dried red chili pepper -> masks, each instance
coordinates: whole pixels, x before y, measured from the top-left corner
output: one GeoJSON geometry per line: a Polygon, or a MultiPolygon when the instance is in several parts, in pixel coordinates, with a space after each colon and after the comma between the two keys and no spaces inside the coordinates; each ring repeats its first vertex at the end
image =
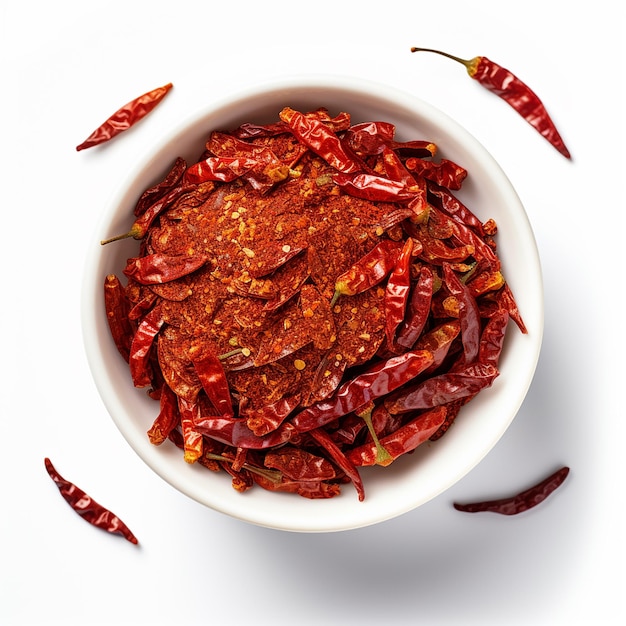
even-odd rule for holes
{"type": "Polygon", "coordinates": [[[148,437],[151,443],[155,445],[161,445],[175,428],[180,425],[180,414],[178,408],[178,400],[176,395],[167,384],[162,386],[160,398],[160,411],[148,432],[148,437]]]}
{"type": "Polygon", "coordinates": [[[407,349],[412,349],[422,332],[425,326],[429,316],[434,284],[433,274],[429,267],[425,265],[421,267],[419,276],[408,303],[407,314],[398,332],[396,343],[400,346],[407,349]]]}
{"type": "Polygon", "coordinates": [[[442,212],[475,231],[479,237],[484,236],[484,228],[482,223],[476,215],[447,189],[429,180],[427,186],[428,196],[432,203],[436,203],[436,205],[442,212]]]}
{"type": "Polygon", "coordinates": [[[264,458],[264,463],[265,467],[280,471],[290,479],[300,481],[315,481],[330,480],[336,477],[336,471],[332,464],[326,459],[303,449],[290,446],[285,446],[274,452],[268,452],[264,458]]]}
{"type": "Polygon", "coordinates": [[[129,303],[118,277],[111,273],[105,278],[104,291],[105,309],[108,323],[114,342],[118,350],[124,359],[128,362],[130,354],[134,330],[129,318],[129,303]]]}
{"type": "Polygon", "coordinates": [[[453,503],[454,508],[459,511],[472,513],[481,512],[492,512],[505,515],[515,515],[526,511],[538,505],[556,490],[564,482],[570,471],[569,467],[563,467],[558,470],[537,484],[521,492],[515,496],[493,500],[465,504],[453,503]]]}
{"type": "Polygon", "coordinates": [[[130,349],[129,362],[131,375],[133,382],[136,387],[144,387],[152,384],[152,371],[150,365],[150,356],[152,347],[156,336],[164,324],[164,320],[160,306],[157,306],[144,317],[138,327],[134,335],[130,349]]]}
{"type": "Polygon", "coordinates": [[[466,60],[438,50],[413,47],[412,52],[426,51],[441,55],[456,61],[464,65],[470,77],[476,80],[483,86],[503,99],[529,123],[563,155],[569,159],[571,155],[541,100],[530,88],[511,72],[483,56],[479,56],[466,60]]]}
{"type": "Polygon", "coordinates": [[[448,372],[429,378],[415,386],[402,391],[396,396],[387,398],[384,403],[388,411],[393,414],[404,413],[418,409],[427,409],[441,405],[476,394],[493,383],[499,372],[492,364],[475,362],[458,371],[448,372]]]}
{"type": "Polygon", "coordinates": [[[432,363],[433,357],[429,351],[411,351],[375,364],[363,373],[341,385],[335,394],[329,400],[318,403],[298,413],[290,420],[290,424],[299,432],[306,432],[325,425],[337,418],[359,409],[376,399],[385,396],[414,378],[432,363]]]}
{"type": "Polygon", "coordinates": [[[75,512],[92,525],[114,534],[119,534],[133,544],[138,544],[138,540],[122,520],[110,511],[98,503],[78,487],[61,476],[55,468],[49,458],[44,458],[45,467],[49,475],[57,486],[62,496],[75,512]]]}
{"type": "Polygon", "coordinates": [[[133,238],[138,240],[144,238],[150,227],[156,218],[160,215],[177,200],[182,196],[196,189],[195,185],[185,185],[174,188],[149,206],[145,208],[135,221],[128,232],[118,235],[109,238],[101,241],[101,245],[105,245],[112,242],[128,238],[133,238]]]}
{"type": "Polygon", "coordinates": [[[197,402],[191,402],[181,397],[178,397],[178,405],[180,416],[181,427],[183,438],[184,458],[185,462],[192,464],[196,462],[203,454],[203,438],[201,433],[196,429],[195,425],[198,420],[199,412],[199,406],[197,402]]]}
{"type": "Polygon", "coordinates": [[[111,139],[122,132],[130,128],[154,109],[158,105],[173,86],[172,82],[150,91],[129,102],[119,109],[91,134],[86,140],[76,147],[77,152],[103,143],[111,139]]]}
{"type": "Polygon", "coordinates": [[[365,168],[355,155],[351,154],[346,147],[332,130],[316,117],[302,113],[287,107],[280,112],[280,119],[289,125],[291,131],[297,139],[337,170],[344,173],[362,172],[365,168]]]}
{"type": "Polygon", "coordinates": [[[449,160],[443,159],[438,163],[420,158],[412,157],[406,160],[406,168],[415,174],[451,190],[459,190],[464,180],[467,176],[467,172],[464,168],[449,160]]]}
{"type": "Polygon", "coordinates": [[[160,253],[156,253],[145,256],[129,259],[123,272],[128,277],[144,285],[159,284],[172,281],[195,271],[204,265],[209,259],[208,255],[200,254],[172,256],[160,253]]]}
{"type": "MultiPolygon", "coordinates": [[[[254,434],[258,436],[262,436],[277,429],[292,412],[299,406],[301,398],[300,394],[295,394],[290,396],[281,398],[274,402],[259,409],[247,411],[245,415],[247,425],[254,434]]],[[[240,415],[242,414],[241,405],[240,403],[240,415]]]]}
{"type": "Polygon", "coordinates": [[[321,428],[310,431],[310,434],[316,442],[320,444],[330,455],[334,462],[338,465],[351,480],[356,489],[359,501],[363,501],[365,497],[364,485],[356,467],[346,456],[339,447],[335,443],[327,432],[321,428]]]}
{"type": "Polygon", "coordinates": [[[404,319],[409,294],[411,285],[411,273],[410,273],[413,249],[413,239],[409,237],[405,241],[404,245],[396,263],[388,279],[386,287],[384,299],[385,319],[385,331],[387,340],[389,345],[393,345],[397,328],[404,319]]]}
{"type": "Polygon", "coordinates": [[[220,415],[231,417],[234,415],[230,390],[221,360],[215,355],[208,351],[197,359],[192,357],[192,362],[205,392],[213,405],[220,415]]]}
{"type": "MultiPolygon", "coordinates": [[[[399,428],[393,433],[382,438],[379,442],[389,454],[390,460],[384,464],[388,465],[401,456],[415,449],[430,438],[438,429],[444,421],[447,407],[441,406],[421,414],[399,428]]],[[[373,441],[348,451],[347,458],[356,466],[368,466],[377,464],[377,447],[373,441]]]]}
{"type": "Polygon", "coordinates": [[[481,323],[479,310],[475,298],[469,289],[461,281],[448,264],[444,264],[444,281],[446,286],[452,295],[456,298],[459,303],[459,320],[461,327],[461,337],[463,342],[464,350],[463,363],[468,364],[472,363],[478,355],[481,333],[481,323]]]}
{"type": "Polygon", "coordinates": [[[178,186],[187,168],[187,162],[182,158],[178,156],[163,180],[143,192],[136,204],[134,210],[134,215],[138,217],[146,211],[150,207],[178,186]]]}
{"type": "Polygon", "coordinates": [[[363,292],[380,283],[393,270],[404,243],[387,239],[383,239],[369,252],[350,268],[336,279],[335,288],[335,293],[331,301],[332,307],[341,295],[355,295],[363,292]]]}
{"type": "Polygon", "coordinates": [[[347,193],[356,197],[378,202],[407,202],[421,196],[414,191],[409,190],[405,183],[370,173],[358,172],[355,174],[340,172],[333,176],[333,182],[347,193]]]}

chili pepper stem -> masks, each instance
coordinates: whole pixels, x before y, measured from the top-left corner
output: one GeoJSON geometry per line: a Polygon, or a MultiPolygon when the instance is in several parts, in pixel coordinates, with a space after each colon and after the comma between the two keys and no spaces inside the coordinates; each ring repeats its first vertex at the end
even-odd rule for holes
{"type": "Polygon", "coordinates": [[[375,464],[383,466],[387,466],[393,461],[393,457],[388,452],[381,444],[374,429],[372,421],[372,414],[373,406],[370,406],[363,411],[357,412],[357,415],[364,420],[371,435],[373,441],[376,447],[376,455],[375,464]]]}
{"type": "Polygon", "coordinates": [[[217,356],[217,357],[220,361],[225,360],[233,356],[243,353],[245,357],[246,356],[249,356],[243,351],[246,349],[242,348],[237,348],[230,351],[217,356]]]}
{"type": "Polygon", "coordinates": [[[134,226],[126,233],[122,234],[100,241],[101,245],[105,245],[109,243],[129,238],[133,238],[138,239],[142,238],[144,234],[139,228],[134,226]]]}
{"type": "MultiPolygon", "coordinates": [[[[277,484],[281,482],[283,476],[281,472],[258,467],[247,463],[243,463],[242,467],[253,473],[255,473],[277,484]]],[[[207,459],[225,462],[233,464],[234,460],[225,456],[213,453],[206,453],[205,456],[207,459]]]]}
{"type": "Polygon", "coordinates": [[[428,48],[412,47],[410,52],[428,52],[437,54],[451,59],[465,66],[471,77],[475,72],[477,64],[479,60],[478,56],[472,59],[464,59],[440,50],[428,48]]]}
{"type": "Polygon", "coordinates": [[[332,309],[336,303],[339,298],[342,294],[339,290],[335,290],[335,291],[332,298],[330,302],[330,308],[332,309]]]}

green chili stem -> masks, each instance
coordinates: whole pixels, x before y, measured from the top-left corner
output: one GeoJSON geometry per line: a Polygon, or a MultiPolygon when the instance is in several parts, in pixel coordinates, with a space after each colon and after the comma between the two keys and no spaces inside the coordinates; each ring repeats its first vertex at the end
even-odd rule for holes
{"type": "Polygon", "coordinates": [[[381,465],[387,465],[393,461],[392,457],[382,445],[379,440],[373,426],[372,419],[372,414],[373,406],[370,406],[369,408],[362,412],[356,414],[364,420],[371,435],[376,448],[376,458],[375,463],[381,465]]]}
{"type": "MultiPolygon", "coordinates": [[[[282,473],[277,471],[266,469],[251,465],[247,463],[243,463],[242,467],[253,473],[260,475],[275,483],[280,483],[282,479],[282,473]]],[[[232,464],[235,460],[218,454],[205,452],[205,458],[218,461],[227,462],[232,464]]]]}

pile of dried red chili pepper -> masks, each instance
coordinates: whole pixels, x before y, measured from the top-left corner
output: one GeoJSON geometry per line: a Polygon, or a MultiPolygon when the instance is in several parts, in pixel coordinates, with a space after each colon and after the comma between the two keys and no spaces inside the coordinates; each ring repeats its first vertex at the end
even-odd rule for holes
{"type": "Polygon", "coordinates": [[[191,166],[179,157],[163,181],[145,191],[135,206],[135,221],[128,233],[102,243],[130,236],[141,240],[138,254],[125,265],[126,285],[115,274],[105,277],[106,314],[117,347],[130,366],[133,382],[161,404],[148,436],[156,446],[169,439],[184,451],[184,460],[229,473],[235,490],[244,491],[256,484],[269,490],[291,492],[310,498],[335,497],[343,483],[353,482],[361,501],[365,492],[358,467],[387,464],[447,431],[464,404],[493,383],[509,319],[527,332],[496,255],[495,222],[482,222],[456,195],[468,173],[460,164],[436,157],[437,146],[426,140],[397,141],[393,124],[379,121],[353,124],[348,112],[331,117],[325,108],[305,113],[285,107],[274,124],[246,124],[227,132],[213,131],[207,139],[205,152],[191,166]]]}

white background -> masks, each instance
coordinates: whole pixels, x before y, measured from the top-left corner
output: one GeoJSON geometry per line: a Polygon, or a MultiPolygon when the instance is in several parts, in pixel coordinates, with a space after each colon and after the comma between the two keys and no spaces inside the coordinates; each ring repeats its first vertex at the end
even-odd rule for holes
{"type": "Polygon", "coordinates": [[[523,3],[405,0],[289,3],[284,1],[166,2],[41,1],[0,3],[0,168],[2,199],[0,254],[1,407],[0,624],[7,624],[313,624],[518,624],[623,623],[623,524],[619,504],[623,498],[624,158],[624,23],[618,3],[529,0],[523,3]],[[448,492],[409,514],[373,527],[334,534],[294,534],[260,528],[231,519],[189,500],[153,474],[124,441],[103,407],[88,370],[81,337],[80,308],[83,261],[108,198],[161,132],[217,95],[262,79],[303,72],[348,74],[380,81],[410,92],[435,105],[464,125],[497,158],[521,197],[535,232],[543,264],[546,312],[544,346],[530,394],[504,438],[474,470],[448,492]],[[503,102],[470,80],[461,66],[435,56],[410,54],[412,45],[438,47],[464,57],[484,55],[509,68],[534,88],[551,112],[574,158],[569,163],[503,102]],[[536,481],[563,463],[573,468],[566,485],[540,507],[518,517],[474,516],[454,512],[450,502],[510,493],[536,481]],[[140,538],[140,548],[87,525],[66,506],[43,468],[47,455],[63,474],[122,517],[140,538]],[[78,153],[73,148],[114,110],[137,95],[171,81],[175,89],[145,121],[104,148],[78,153]]]}

